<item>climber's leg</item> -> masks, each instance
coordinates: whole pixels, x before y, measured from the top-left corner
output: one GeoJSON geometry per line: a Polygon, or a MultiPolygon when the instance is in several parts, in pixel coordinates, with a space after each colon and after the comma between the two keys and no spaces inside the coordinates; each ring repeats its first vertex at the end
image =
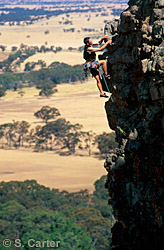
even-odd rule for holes
{"type": "Polygon", "coordinates": [[[94,76],[97,82],[97,86],[100,92],[100,97],[103,97],[108,98],[108,96],[104,93],[100,79],[99,75],[95,75],[97,76],[94,76]]]}
{"type": "Polygon", "coordinates": [[[100,97],[106,97],[107,99],[108,95],[107,97],[103,90],[100,78],[99,73],[99,71],[95,69],[92,69],[91,67],[90,71],[92,75],[96,80],[97,82],[97,86],[99,90],[100,93],[100,97]]]}
{"type": "Polygon", "coordinates": [[[97,85],[100,92],[100,95],[103,95],[104,93],[100,79],[99,75],[96,75],[94,76],[97,82],[97,85]]]}
{"type": "Polygon", "coordinates": [[[107,64],[106,60],[101,60],[100,59],[99,64],[102,65],[103,70],[105,75],[107,75],[107,64]]]}
{"type": "Polygon", "coordinates": [[[107,74],[107,61],[105,60],[100,60],[99,63],[100,66],[101,64],[104,72],[105,77],[109,77],[110,75],[107,74]]]}

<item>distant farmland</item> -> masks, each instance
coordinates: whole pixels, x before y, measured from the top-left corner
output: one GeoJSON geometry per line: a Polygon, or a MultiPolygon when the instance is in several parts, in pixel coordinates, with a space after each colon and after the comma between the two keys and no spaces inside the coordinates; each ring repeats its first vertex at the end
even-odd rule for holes
{"type": "Polygon", "coordinates": [[[15,1],[11,3],[11,2],[7,0],[5,1],[0,1],[0,25],[4,25],[4,23],[9,22],[11,26],[15,24],[19,25],[21,21],[26,21],[29,25],[38,20],[46,18],[48,19],[53,16],[57,16],[63,14],[79,13],[98,12],[105,16],[107,13],[107,8],[112,9],[113,15],[120,14],[123,9],[125,9],[126,3],[127,5],[127,0],[117,1],[108,1],[106,0],[102,1],[92,0],[91,3],[84,1],[47,1],[42,0],[38,1],[15,1]]]}

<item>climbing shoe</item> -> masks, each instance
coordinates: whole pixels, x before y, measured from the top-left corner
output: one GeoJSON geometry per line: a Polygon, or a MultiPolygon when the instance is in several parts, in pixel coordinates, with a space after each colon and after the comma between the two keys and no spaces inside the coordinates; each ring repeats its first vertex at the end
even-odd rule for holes
{"type": "Polygon", "coordinates": [[[105,78],[108,78],[106,79],[110,78],[110,75],[105,75],[105,78]]]}
{"type": "Polygon", "coordinates": [[[108,96],[104,93],[105,94],[100,94],[100,97],[108,98],[108,96]]]}

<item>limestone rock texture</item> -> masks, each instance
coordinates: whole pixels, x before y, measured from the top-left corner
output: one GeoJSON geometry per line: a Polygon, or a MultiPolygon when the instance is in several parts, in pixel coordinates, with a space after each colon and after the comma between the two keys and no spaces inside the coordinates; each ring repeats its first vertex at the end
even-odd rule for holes
{"type": "Polygon", "coordinates": [[[107,178],[106,187],[109,191],[109,203],[112,204],[114,214],[116,221],[112,229],[112,241],[110,249],[125,250],[160,250],[164,248],[163,244],[164,230],[164,0],[130,0],[128,3],[129,7],[121,14],[120,19],[106,24],[105,29],[105,33],[112,37],[112,43],[108,48],[108,70],[111,75],[110,88],[114,102],[110,99],[106,102],[105,107],[110,128],[115,130],[117,143],[119,143],[119,147],[116,153],[111,160],[107,158],[105,163],[105,167],[108,173],[107,178]]]}

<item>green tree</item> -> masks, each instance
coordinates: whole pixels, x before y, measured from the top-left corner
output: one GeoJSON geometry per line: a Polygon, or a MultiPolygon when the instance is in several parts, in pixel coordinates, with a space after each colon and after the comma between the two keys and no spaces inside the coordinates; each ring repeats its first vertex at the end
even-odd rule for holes
{"type": "Polygon", "coordinates": [[[75,153],[75,149],[79,142],[80,144],[81,140],[81,133],[80,131],[82,127],[82,125],[81,125],[77,123],[78,124],[71,125],[73,124],[70,124],[68,130],[66,132],[64,137],[63,138],[63,146],[64,144],[63,148],[67,148],[68,149],[70,154],[74,154],[75,153]]]}
{"type": "Polygon", "coordinates": [[[24,71],[30,71],[34,69],[35,67],[35,63],[33,62],[27,62],[25,65],[24,71]]]}
{"type": "Polygon", "coordinates": [[[40,65],[42,69],[43,68],[46,67],[46,63],[44,61],[40,60],[37,61],[39,62],[28,62],[25,64],[25,68],[24,71],[30,71],[34,69],[35,69],[36,64],[37,65],[40,65]]]}
{"type": "Polygon", "coordinates": [[[78,225],[86,231],[90,236],[92,240],[93,244],[93,248],[97,249],[98,250],[104,250],[108,249],[111,242],[111,223],[109,219],[105,218],[101,215],[100,211],[94,208],[86,208],[82,207],[84,208],[78,208],[73,210],[69,215],[70,216],[73,218],[77,225],[78,225]]]}
{"type": "Polygon", "coordinates": [[[70,122],[63,118],[60,118],[56,120],[48,123],[46,125],[47,129],[52,133],[60,140],[64,137],[68,130],[69,131],[71,127],[71,126],[70,122]]]}
{"type": "MultiPolygon", "coordinates": [[[[88,152],[88,153],[90,157],[92,148],[95,144],[95,133],[93,131],[90,131],[86,132],[81,132],[82,137],[84,145],[84,150],[85,148],[88,152]]],[[[81,146],[80,144],[80,148],[83,148],[82,144],[81,146]]]]}
{"type": "Polygon", "coordinates": [[[0,125],[0,135],[1,145],[3,149],[3,139],[4,135],[3,126],[0,125]]]}
{"type": "Polygon", "coordinates": [[[25,139],[25,137],[28,132],[28,128],[29,130],[30,125],[29,123],[25,121],[20,121],[22,122],[17,122],[16,132],[18,133],[18,140],[19,146],[21,145],[22,147],[25,139]]]}
{"type": "Polygon", "coordinates": [[[61,145],[61,149],[68,149],[68,151],[70,154],[74,154],[75,153],[75,149],[77,145],[81,140],[81,134],[80,130],[82,127],[82,125],[78,124],[72,124],[68,121],[62,118],[61,118],[51,122],[49,122],[43,127],[41,132],[44,134],[48,134],[51,144],[55,142],[57,143],[55,144],[61,145]]]}
{"type": "Polygon", "coordinates": [[[107,154],[110,152],[108,151],[117,147],[117,143],[115,141],[115,134],[113,133],[109,133],[103,132],[103,133],[99,135],[95,138],[95,142],[97,143],[98,148],[100,152],[100,154],[107,154]]]}
{"type": "Polygon", "coordinates": [[[43,82],[40,81],[40,82],[37,86],[38,89],[42,89],[41,90],[39,93],[40,96],[44,96],[48,97],[55,93],[56,91],[57,93],[57,89],[55,88],[56,86],[52,81],[48,80],[47,81],[43,83],[43,82]]]}
{"type": "MultiPolygon", "coordinates": [[[[111,207],[107,205],[108,193],[104,188],[106,176],[103,176],[95,182],[95,190],[92,197],[87,190],[82,190],[79,192],[70,193],[66,191],[61,192],[57,189],[51,189],[42,185],[40,185],[34,180],[27,180],[23,182],[18,181],[2,182],[0,184],[0,234],[3,238],[15,239],[17,237],[22,240],[25,247],[24,249],[27,249],[27,243],[29,239],[43,240],[61,240],[60,249],[88,250],[93,249],[102,250],[106,250],[110,244],[111,238],[110,230],[113,224],[114,220],[111,216],[111,207]],[[92,240],[92,243],[86,235],[84,231],[89,235],[92,240]],[[73,220],[69,220],[70,216],[73,220]],[[60,215],[61,212],[64,215],[60,215]],[[69,219],[65,219],[66,216],[69,219]]],[[[36,249],[44,249],[39,247],[36,249]]]]}
{"type": "Polygon", "coordinates": [[[46,50],[46,48],[43,44],[40,48],[40,51],[38,52],[44,52],[45,54],[46,50]]]}
{"type": "Polygon", "coordinates": [[[16,46],[12,46],[11,50],[13,51],[11,52],[15,52],[18,48],[16,46]]]}
{"type": "Polygon", "coordinates": [[[68,149],[70,154],[74,154],[75,152],[76,145],[80,142],[81,142],[80,137],[80,133],[74,132],[76,133],[70,133],[66,134],[64,138],[63,137],[63,141],[64,145],[63,148],[67,148],[68,149]]]}
{"type": "Polygon", "coordinates": [[[46,67],[46,62],[42,60],[38,60],[38,63],[37,61],[36,65],[40,65],[42,69],[43,68],[46,67]]]}
{"type": "Polygon", "coordinates": [[[81,190],[78,192],[67,193],[66,196],[69,201],[69,203],[70,203],[72,207],[79,207],[77,206],[83,207],[87,207],[90,200],[90,197],[89,192],[86,188],[85,190],[81,190]]]}
{"type": "Polygon", "coordinates": [[[13,142],[13,144],[15,144],[16,132],[15,134],[16,130],[16,125],[13,121],[13,123],[6,123],[1,125],[1,130],[3,133],[6,140],[8,146],[11,147],[13,142]]]}
{"type": "MultiPolygon", "coordinates": [[[[22,83],[22,84],[33,83],[39,90],[40,88],[40,95],[43,95],[48,96],[56,92],[56,84],[62,83],[66,82],[65,83],[77,81],[81,81],[85,80],[85,77],[82,69],[82,65],[79,65],[71,66],[67,64],[55,62],[53,63],[47,68],[43,68],[37,71],[30,71],[30,68],[27,69],[31,72],[27,73],[14,73],[8,72],[12,70],[11,69],[10,64],[11,66],[12,62],[18,58],[20,58],[19,62],[16,63],[19,64],[22,62],[31,55],[31,54],[36,52],[35,48],[32,49],[30,51],[28,55],[28,49],[24,55],[23,52],[19,50],[15,53],[10,55],[8,59],[2,62],[0,62],[0,69],[4,69],[2,70],[6,73],[0,75],[0,82],[2,86],[6,89],[10,89],[14,87],[15,82],[22,83]]],[[[44,67],[44,62],[39,62],[42,68],[43,67],[44,67]]]]}
{"type": "Polygon", "coordinates": [[[0,47],[3,53],[5,51],[6,47],[7,46],[1,45],[0,46],[0,47]]]}
{"type": "Polygon", "coordinates": [[[72,201],[71,198],[67,198],[68,193],[66,192],[59,192],[59,190],[55,189],[50,190],[50,188],[44,186],[39,184],[34,180],[27,180],[23,182],[19,181],[1,182],[0,185],[0,203],[2,204],[7,202],[8,201],[15,200],[28,209],[32,207],[36,207],[38,206],[44,208],[48,208],[53,210],[59,209],[60,206],[65,204],[69,204],[70,201],[72,201]]]}
{"type": "Polygon", "coordinates": [[[47,106],[43,106],[41,109],[34,113],[34,115],[35,117],[43,120],[44,123],[45,121],[46,125],[48,121],[52,119],[56,119],[56,117],[60,116],[60,114],[59,110],[53,107],[47,106]]]}
{"type": "Polygon", "coordinates": [[[61,146],[62,148],[63,144],[63,139],[68,132],[70,128],[71,125],[70,122],[69,122],[62,118],[60,118],[56,120],[51,122],[46,123],[46,125],[41,128],[39,134],[36,135],[38,135],[40,134],[43,139],[45,136],[45,140],[47,138],[46,143],[47,145],[49,140],[49,142],[51,151],[54,148],[52,147],[57,145],[58,147],[61,146]]]}
{"type": "Polygon", "coordinates": [[[1,124],[1,132],[3,132],[3,136],[6,138],[7,144],[7,145],[11,147],[13,144],[15,147],[19,146],[23,146],[23,144],[25,140],[26,134],[28,133],[28,129],[30,126],[30,124],[28,122],[24,121],[14,121],[14,119],[12,123],[1,124]]]}
{"type": "MultiPolygon", "coordinates": [[[[25,232],[21,238],[22,242],[25,247],[25,249],[29,250],[32,248],[27,244],[29,239],[35,239],[38,241],[43,241],[47,240],[52,241],[59,241],[60,243],[60,249],[62,250],[71,249],[75,250],[79,249],[84,250],[91,250],[92,248],[92,242],[90,238],[79,226],[74,224],[72,219],[65,219],[62,215],[49,211],[39,210],[38,208],[32,211],[31,215],[23,219],[23,229],[25,232]]],[[[33,249],[43,249],[43,247],[33,247],[33,249]]],[[[44,247],[44,249],[49,249],[48,247],[44,247]]]]}
{"type": "Polygon", "coordinates": [[[30,143],[29,144],[29,147],[31,147],[32,143],[36,142],[35,141],[36,136],[35,138],[35,131],[33,127],[29,132],[26,137],[26,142],[30,143]]]}
{"type": "Polygon", "coordinates": [[[28,212],[24,206],[20,204],[16,201],[9,201],[0,205],[0,222],[1,226],[0,230],[0,234],[7,237],[12,240],[20,237],[21,233],[22,223],[22,218],[26,216],[28,213],[28,212]]]}
{"type": "Polygon", "coordinates": [[[56,47],[56,52],[62,51],[62,47],[58,46],[60,47],[56,47]]]}
{"type": "Polygon", "coordinates": [[[95,190],[93,193],[93,197],[94,197],[101,200],[102,199],[107,200],[109,196],[108,190],[106,188],[105,190],[105,185],[107,177],[106,175],[103,175],[100,179],[96,180],[94,184],[95,190]]]}
{"type": "Polygon", "coordinates": [[[38,126],[34,129],[36,130],[35,135],[35,148],[38,149],[40,148],[45,149],[47,150],[48,148],[48,141],[51,140],[51,133],[50,131],[46,129],[46,126],[40,127],[42,126],[38,126]]]}
{"type": "Polygon", "coordinates": [[[107,189],[105,189],[105,185],[107,177],[108,176],[104,175],[94,183],[95,189],[95,191],[93,193],[92,200],[94,208],[98,209],[101,213],[103,217],[108,218],[110,219],[112,224],[115,220],[112,214],[112,208],[113,207],[109,206],[108,201],[109,197],[109,193],[107,189]]]}
{"type": "MultiPolygon", "coordinates": [[[[69,249],[77,250],[75,249],[88,250],[92,250],[92,242],[90,238],[81,228],[81,227],[75,224],[74,223],[73,219],[66,219],[61,215],[47,209],[42,209],[38,207],[32,208],[27,210],[24,206],[13,200],[14,201],[9,201],[0,205],[0,221],[1,225],[0,232],[3,238],[8,238],[13,241],[16,239],[20,239],[23,246],[18,249],[31,249],[28,243],[29,239],[33,239],[37,241],[58,241],[58,245],[60,242],[60,249],[64,250],[69,249]]],[[[48,247],[40,246],[31,248],[34,249],[49,249],[48,247]]]]}
{"type": "Polygon", "coordinates": [[[5,96],[6,92],[6,90],[2,87],[0,87],[0,97],[1,97],[5,96]]]}

